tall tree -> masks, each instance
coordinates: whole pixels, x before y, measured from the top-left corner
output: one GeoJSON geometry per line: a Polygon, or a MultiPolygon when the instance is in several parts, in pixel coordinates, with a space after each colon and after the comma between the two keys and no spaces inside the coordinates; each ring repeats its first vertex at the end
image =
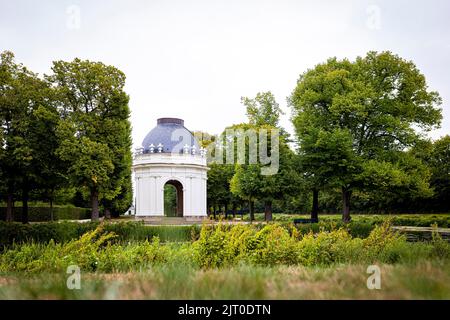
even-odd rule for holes
{"type": "Polygon", "coordinates": [[[36,116],[40,111],[51,108],[48,96],[48,85],[35,74],[22,65],[15,62],[14,55],[10,52],[6,51],[0,54],[0,114],[2,145],[3,149],[1,155],[0,171],[3,172],[5,186],[7,197],[7,220],[12,220],[12,208],[14,200],[14,195],[20,193],[22,202],[22,222],[28,223],[28,203],[30,191],[36,188],[38,181],[37,177],[40,173],[39,168],[36,164],[40,161],[38,152],[46,145],[48,141],[36,139],[36,133],[34,129],[46,120],[36,116]]]}
{"type": "Polygon", "coordinates": [[[131,164],[130,135],[128,97],[124,91],[125,75],[113,66],[107,66],[100,62],[93,62],[86,60],[75,59],[71,62],[55,61],[52,68],[53,74],[47,78],[56,88],[60,102],[59,109],[63,119],[60,124],[58,131],[63,140],[58,151],[61,158],[70,163],[68,173],[72,181],[77,185],[83,187],[90,197],[92,209],[92,220],[99,220],[99,199],[113,200],[122,191],[131,164]]]}
{"type": "MultiPolygon", "coordinates": [[[[277,140],[277,145],[271,146],[272,139],[270,134],[277,134],[278,131],[270,131],[275,128],[267,125],[258,127],[246,124],[233,126],[235,129],[244,128],[247,130],[254,130],[258,140],[254,142],[261,148],[261,144],[268,142],[267,149],[271,153],[277,153],[277,171],[270,174],[264,174],[263,170],[265,166],[264,162],[259,159],[258,163],[250,163],[247,158],[245,164],[236,164],[235,173],[230,182],[230,188],[232,193],[249,202],[250,206],[250,219],[254,219],[253,205],[254,201],[259,200],[264,201],[265,213],[265,221],[272,221],[272,205],[275,200],[282,200],[287,196],[298,191],[298,181],[299,177],[294,166],[294,154],[289,148],[283,136],[279,136],[277,140]],[[260,141],[260,134],[261,130],[269,135],[265,141],[260,141]]],[[[250,153],[248,145],[251,141],[246,141],[246,155],[250,153]]],[[[274,159],[274,154],[269,154],[274,159]]]]}
{"type": "Polygon", "coordinates": [[[269,91],[267,92],[258,93],[254,99],[243,97],[240,101],[246,108],[249,123],[229,127],[233,129],[249,130],[253,131],[258,138],[254,141],[246,140],[246,154],[250,157],[251,148],[250,144],[256,143],[259,155],[261,157],[260,148],[265,147],[269,157],[275,155],[278,160],[277,167],[277,171],[272,174],[262,174],[262,169],[265,164],[258,158],[259,164],[250,163],[248,157],[245,164],[238,164],[230,184],[232,193],[248,201],[250,208],[250,219],[254,220],[254,200],[259,199],[264,202],[265,210],[265,220],[268,221],[272,220],[272,204],[275,199],[281,199],[291,191],[296,184],[293,180],[296,172],[293,169],[293,155],[287,144],[287,134],[279,125],[279,118],[283,113],[272,93],[269,91]],[[265,141],[260,141],[261,137],[260,132],[268,132],[265,141]],[[272,138],[271,134],[276,134],[276,145],[271,145],[272,138]],[[266,142],[268,146],[263,146],[266,142]]]}
{"type": "Polygon", "coordinates": [[[57,135],[57,129],[60,119],[56,107],[51,103],[52,99],[52,90],[48,89],[46,94],[50,102],[45,106],[41,105],[33,112],[31,125],[28,132],[32,133],[30,139],[31,144],[35,147],[33,151],[33,170],[35,174],[37,193],[39,194],[39,198],[50,203],[50,212],[51,220],[53,220],[53,204],[58,190],[68,185],[66,175],[67,163],[60,160],[56,152],[60,144],[59,138],[57,135]]]}
{"type": "MultiPolygon", "coordinates": [[[[302,74],[290,98],[290,103],[293,108],[293,121],[300,147],[303,153],[317,158],[321,165],[311,167],[313,172],[326,170],[323,179],[332,185],[341,189],[343,206],[343,221],[348,222],[350,218],[350,201],[353,190],[364,184],[367,170],[380,172],[387,162],[399,170],[403,170],[391,155],[415,144],[422,136],[414,127],[419,127],[425,132],[439,125],[441,117],[441,111],[439,107],[441,100],[437,92],[429,91],[425,79],[413,62],[407,61],[389,52],[370,52],[364,57],[358,57],[355,61],[331,59],[302,74]]],[[[389,174],[396,172],[391,170],[383,177],[387,184],[390,180],[389,174]]]]}

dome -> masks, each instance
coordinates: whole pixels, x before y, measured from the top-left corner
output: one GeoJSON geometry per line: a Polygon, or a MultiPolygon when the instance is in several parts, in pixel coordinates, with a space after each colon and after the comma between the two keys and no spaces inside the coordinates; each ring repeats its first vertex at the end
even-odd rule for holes
{"type": "Polygon", "coordinates": [[[195,146],[198,151],[199,149],[199,145],[197,141],[190,131],[184,127],[184,120],[176,118],[161,118],[157,120],[157,126],[150,131],[143,140],[142,145],[144,153],[148,153],[151,145],[155,146],[155,153],[159,144],[163,144],[163,153],[183,153],[183,148],[186,144],[190,147],[195,146]]]}

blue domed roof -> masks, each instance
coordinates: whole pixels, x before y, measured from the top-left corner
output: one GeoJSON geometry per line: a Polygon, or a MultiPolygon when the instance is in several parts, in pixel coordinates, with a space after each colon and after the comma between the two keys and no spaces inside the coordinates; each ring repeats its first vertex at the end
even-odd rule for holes
{"type": "Polygon", "coordinates": [[[157,126],[150,131],[143,140],[142,145],[144,149],[144,153],[148,153],[151,144],[153,144],[156,152],[157,146],[161,143],[163,146],[163,153],[183,153],[183,148],[187,143],[190,147],[195,146],[199,151],[199,145],[197,141],[190,131],[184,127],[184,120],[175,118],[161,118],[157,120],[157,126]]]}

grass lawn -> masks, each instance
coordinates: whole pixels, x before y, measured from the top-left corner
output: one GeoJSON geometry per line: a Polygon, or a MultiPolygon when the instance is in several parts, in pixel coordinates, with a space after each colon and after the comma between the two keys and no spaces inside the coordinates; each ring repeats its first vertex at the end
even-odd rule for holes
{"type": "Polygon", "coordinates": [[[450,299],[450,264],[429,261],[415,264],[397,265],[380,265],[381,273],[381,289],[369,290],[366,285],[367,279],[370,275],[366,273],[367,265],[338,265],[324,268],[295,266],[261,267],[245,265],[231,268],[201,270],[181,266],[169,265],[152,268],[146,271],[122,273],[89,273],[81,275],[81,289],[67,290],[65,274],[42,274],[33,276],[21,275],[0,276],[0,299],[450,299]]]}

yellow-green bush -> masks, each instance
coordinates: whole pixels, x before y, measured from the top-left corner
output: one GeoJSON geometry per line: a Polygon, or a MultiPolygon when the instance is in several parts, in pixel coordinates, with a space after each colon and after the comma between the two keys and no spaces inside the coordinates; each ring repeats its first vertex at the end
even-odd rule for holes
{"type": "Polygon", "coordinates": [[[344,246],[349,244],[352,240],[351,237],[346,230],[342,229],[330,231],[323,231],[316,234],[310,233],[306,235],[299,241],[297,246],[298,258],[298,262],[303,265],[309,266],[314,265],[323,265],[330,264],[334,262],[342,260],[343,257],[340,251],[344,246]]]}
{"type": "Polygon", "coordinates": [[[286,229],[276,224],[270,224],[259,231],[246,241],[245,252],[249,261],[255,264],[268,265],[275,265],[282,264],[289,265],[297,263],[296,250],[296,246],[297,242],[294,236],[290,235],[286,229]]]}

